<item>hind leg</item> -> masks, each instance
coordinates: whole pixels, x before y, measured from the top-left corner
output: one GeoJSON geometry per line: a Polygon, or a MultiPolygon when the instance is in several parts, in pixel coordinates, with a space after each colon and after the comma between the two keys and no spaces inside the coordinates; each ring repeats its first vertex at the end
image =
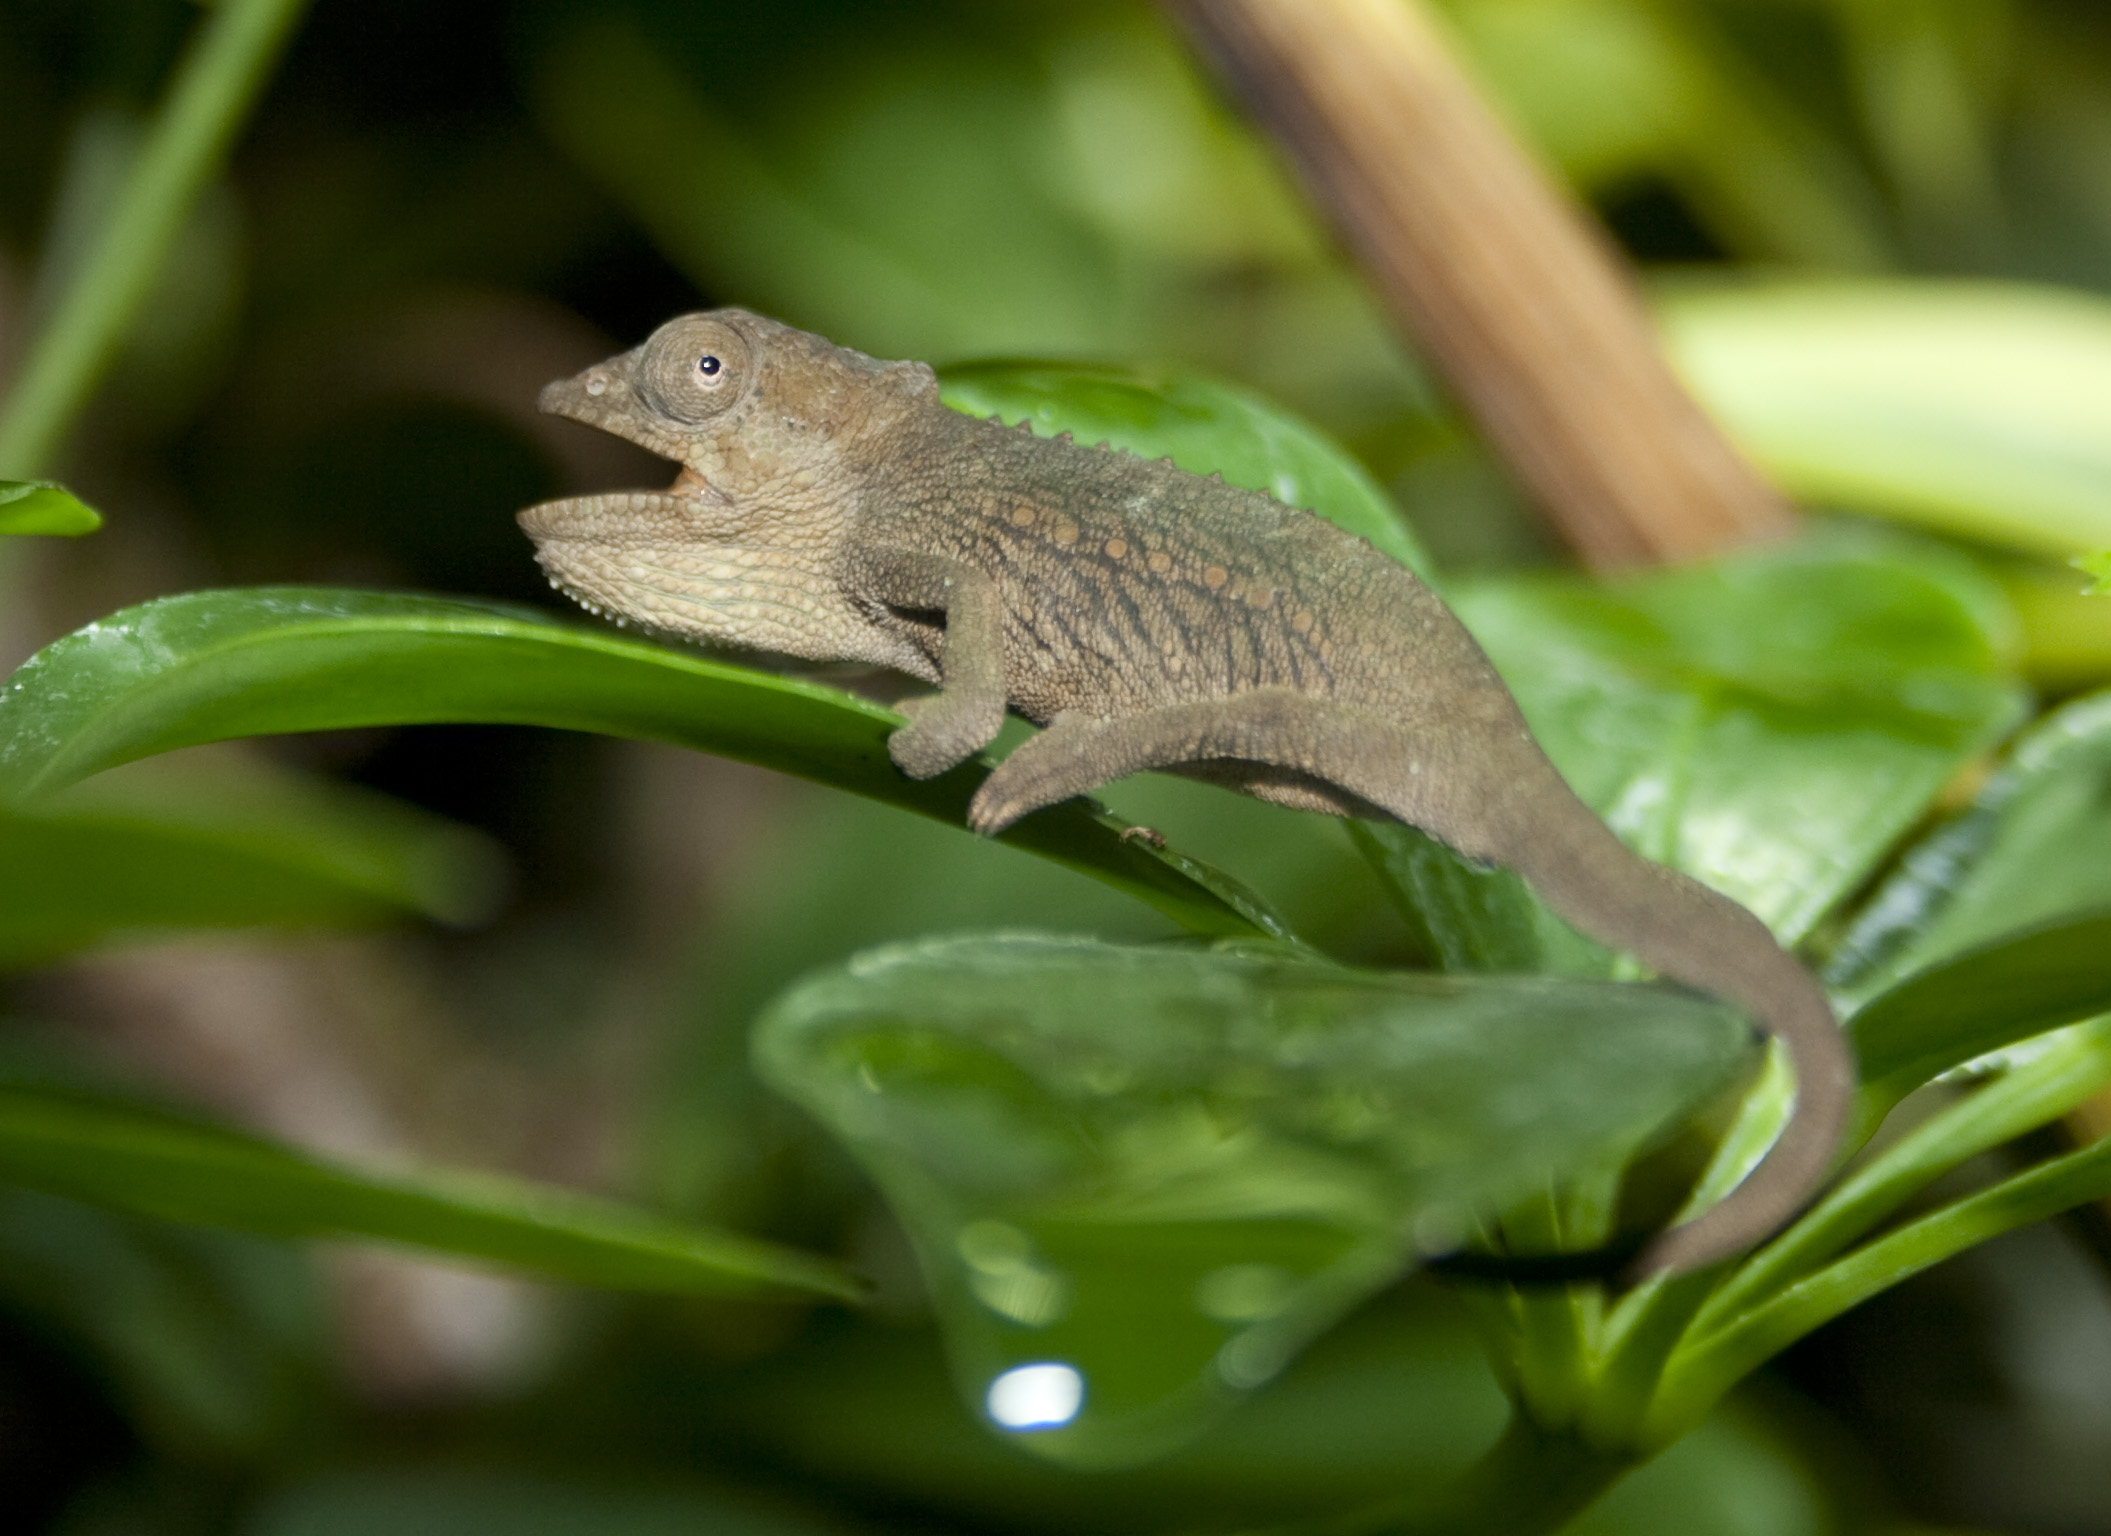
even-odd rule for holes
{"type": "MultiPolygon", "coordinates": [[[[1224,698],[1190,701],[1103,720],[1066,712],[1016,750],[983,784],[969,807],[969,823],[980,832],[995,833],[1033,811],[1138,771],[1223,759],[1265,764],[1306,775],[1417,824],[1430,807],[1419,783],[1425,776],[1401,730],[1345,705],[1282,688],[1262,688],[1224,698]]],[[[1450,840],[1444,827],[1428,829],[1450,840]]]]}

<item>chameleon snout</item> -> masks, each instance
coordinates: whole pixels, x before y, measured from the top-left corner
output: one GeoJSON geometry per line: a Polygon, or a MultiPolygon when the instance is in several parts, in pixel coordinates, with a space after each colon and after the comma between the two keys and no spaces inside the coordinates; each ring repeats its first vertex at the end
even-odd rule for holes
{"type": "Polygon", "coordinates": [[[541,413],[560,416],[611,431],[620,431],[612,423],[619,413],[614,409],[626,392],[604,365],[597,365],[579,374],[554,381],[544,387],[538,396],[537,407],[541,413]]]}

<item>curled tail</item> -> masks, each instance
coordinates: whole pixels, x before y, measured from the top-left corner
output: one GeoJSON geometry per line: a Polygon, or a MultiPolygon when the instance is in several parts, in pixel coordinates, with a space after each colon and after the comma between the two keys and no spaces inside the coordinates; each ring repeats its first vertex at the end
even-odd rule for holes
{"type": "Polygon", "coordinates": [[[1546,764],[1548,784],[1530,798],[1537,813],[1532,830],[1495,858],[1518,872],[1557,915],[1594,939],[1634,955],[1665,976],[1732,1001],[1786,1048],[1796,1081],[1793,1113],[1766,1156],[1727,1197],[1695,1219],[1657,1235],[1634,1263],[1637,1275],[1693,1269],[1732,1256],[1778,1229],[1809,1200],[1828,1170],[1846,1124],[1856,1080],[1853,1057],[1817,979],[1779,946],[1763,922],[1739,904],[1685,875],[1642,858],[1623,845],[1546,764]],[[1554,814],[1558,802],[1573,808],[1574,814],[1554,814]]]}

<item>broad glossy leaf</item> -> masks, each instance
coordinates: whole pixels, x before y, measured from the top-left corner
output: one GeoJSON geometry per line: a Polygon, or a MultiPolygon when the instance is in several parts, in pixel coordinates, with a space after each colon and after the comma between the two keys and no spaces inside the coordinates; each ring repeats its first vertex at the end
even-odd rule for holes
{"type": "Polygon", "coordinates": [[[1832,968],[1837,985],[1864,999],[1906,976],[2002,936],[2098,909],[2111,909],[2111,692],[2078,700],[2046,716],[2018,741],[2008,760],[1975,797],[1972,805],[1917,844],[1868,901],[1840,945],[1832,968]]]}
{"type": "Polygon", "coordinates": [[[964,413],[1030,424],[1035,434],[1052,437],[1068,431],[1082,445],[1102,444],[1149,459],[1167,458],[1194,474],[1220,473],[1232,484],[1268,493],[1284,503],[1318,513],[1428,578],[1429,560],[1381,488],[1352,457],[1313,428],[1248,391],[1184,371],[1133,369],[1055,362],[990,362],[949,367],[943,375],[942,399],[964,413]]]}
{"type": "MultiPolygon", "coordinates": [[[[0,797],[17,798],[53,789],[119,763],[200,742],[271,733],[446,721],[530,724],[663,741],[769,766],[959,825],[984,768],[972,763],[925,783],[908,780],[891,765],[884,742],[899,719],[882,708],[834,690],[611,634],[560,624],[526,609],[418,596],[328,589],[260,588],[185,594],[130,608],[48,646],[13,675],[0,693],[0,797]]],[[[1004,840],[1104,879],[1203,934],[1280,933],[1280,925],[1236,883],[1176,853],[1122,837],[1123,826],[1088,802],[1073,801],[1026,818],[1004,840]]]]}
{"type": "MultiPolygon", "coordinates": [[[[2005,668],[2011,640],[1998,594],[1962,561],[1897,540],[1824,532],[1789,545],[1610,585],[1556,577],[1488,582],[1454,591],[1454,605],[1501,668],[1547,751],[1579,793],[1639,852],[1687,871],[1745,903],[1791,943],[1869,876],[1963,765],[2013,725],[2025,701],[2005,668]]],[[[1545,913],[1512,875],[1476,872],[1411,830],[1375,825],[1361,832],[1427,922],[1437,952],[1459,969],[1541,966],[1587,970],[1604,965],[1545,913]]]]}
{"type": "Polygon", "coordinates": [[[57,484],[46,481],[20,481],[0,480],[0,534],[26,534],[75,536],[95,531],[103,524],[100,515],[57,484]]]}
{"type": "Polygon", "coordinates": [[[186,1224],[225,1227],[283,1237],[359,1238],[407,1244],[438,1253],[513,1266],[576,1282],[622,1289],[690,1293],[791,1291],[852,1299],[860,1287],[842,1268],[822,1258],[728,1232],[667,1221],[644,1211],[564,1190],[482,1175],[380,1176],[339,1167],[255,1137],[114,1099],[33,1085],[0,1085],[0,1181],[117,1210],[186,1224]]]}
{"type": "Polygon", "coordinates": [[[1884,280],[1775,283],[1683,291],[1668,295],[1658,310],[1673,357],[1702,399],[1780,484],[1802,499],[1913,520],[1952,533],[2063,557],[2111,544],[2111,300],[2081,292],[1994,282],[1884,280]]]}
{"type": "Polygon", "coordinates": [[[1560,1180],[1614,1169],[1750,1058],[1750,1035],[1728,1010],[1672,990],[1540,978],[1456,978],[1356,973],[1272,948],[1130,948],[1083,939],[1002,935],[926,941],[873,951],[793,988],[759,1020],[754,1045],[760,1071],[834,1130],[878,1181],[918,1244],[963,1391],[988,1419],[1046,1455],[1085,1465],[1143,1458],[1188,1435],[1236,1393],[1271,1378],[1308,1338],[1426,1253],[1458,1246],[1476,1223],[1560,1180]]]}
{"type": "Polygon", "coordinates": [[[373,925],[417,913],[445,922],[470,922],[487,915],[504,883],[499,853],[474,832],[376,795],[247,767],[213,777],[125,772],[79,787],[36,807],[0,807],[0,968],[39,963],[92,944],[198,928],[329,928],[373,925]]]}

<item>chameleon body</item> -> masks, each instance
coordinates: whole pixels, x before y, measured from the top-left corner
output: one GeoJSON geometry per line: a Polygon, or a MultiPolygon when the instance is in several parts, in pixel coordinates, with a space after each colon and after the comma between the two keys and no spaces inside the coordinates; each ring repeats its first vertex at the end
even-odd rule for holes
{"type": "Polygon", "coordinates": [[[1769,1155],[1728,1198],[1692,1222],[1658,1235],[1637,1263],[1641,1272],[1690,1268],[1736,1253],[1789,1218],[1826,1173],[1845,1119],[1854,1070],[1821,988],[1745,908],[1632,852],[1573,794],[1533,739],[1513,698],[1477,643],[1426,583],[1358,538],[1266,496],[1113,450],[1040,437],[945,409],[926,365],[878,361],[762,317],[730,308],[671,320],[640,347],[546,388],[540,407],[623,436],[682,465],[672,487],[551,501],[519,515],[553,583],[593,610],[679,636],[808,659],[878,663],[939,686],[906,704],[889,752],[908,776],[936,776],[988,744],[1009,708],[1045,727],[990,773],[969,808],[975,829],[993,834],[1032,811],[1143,769],[1179,770],[1291,807],[1413,823],[1469,857],[1513,869],[1567,922],[1672,978],[1731,999],[1786,1045],[1798,1080],[1795,1115],[1769,1155]]]}

